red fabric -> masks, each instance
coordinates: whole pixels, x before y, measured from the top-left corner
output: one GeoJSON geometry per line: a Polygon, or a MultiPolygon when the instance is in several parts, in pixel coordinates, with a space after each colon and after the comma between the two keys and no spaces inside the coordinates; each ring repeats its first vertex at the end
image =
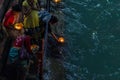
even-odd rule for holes
{"type": "Polygon", "coordinates": [[[28,36],[26,36],[23,38],[23,36],[18,36],[20,37],[17,37],[13,44],[14,47],[22,47],[23,43],[23,39],[24,41],[24,44],[26,48],[29,52],[30,54],[32,52],[30,47],[31,47],[30,39],[32,39],[28,36]]]}
{"type": "Polygon", "coordinates": [[[6,13],[3,24],[5,27],[9,28],[9,25],[13,25],[14,23],[14,18],[15,20],[14,15],[12,10],[10,10],[6,13]]]}

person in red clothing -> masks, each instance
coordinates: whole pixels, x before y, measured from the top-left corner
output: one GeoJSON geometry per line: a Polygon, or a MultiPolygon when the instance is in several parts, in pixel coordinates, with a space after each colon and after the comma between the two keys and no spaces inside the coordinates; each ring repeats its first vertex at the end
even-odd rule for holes
{"type": "Polygon", "coordinates": [[[19,22],[19,15],[22,10],[20,6],[18,5],[20,4],[16,4],[14,5],[7,11],[5,15],[2,23],[5,33],[6,33],[5,36],[4,43],[3,41],[4,48],[2,52],[3,54],[0,55],[1,57],[5,57],[1,59],[6,59],[2,61],[6,61],[2,63],[5,64],[6,64],[7,56],[6,58],[8,51],[9,53],[9,48],[11,45],[12,41],[14,38],[15,29],[13,28],[15,23],[18,22],[19,22]]]}
{"type": "Polygon", "coordinates": [[[14,34],[14,28],[13,28],[15,23],[19,22],[19,19],[22,9],[19,4],[16,4],[14,5],[7,11],[3,20],[3,25],[6,29],[9,35],[9,36],[13,37],[12,34],[14,34]]]}
{"type": "MultiPolygon", "coordinates": [[[[19,59],[18,58],[18,51],[20,48],[22,44],[20,41],[16,41],[19,40],[18,37],[22,36],[24,31],[23,29],[19,30],[19,31],[14,28],[14,26],[18,21],[19,23],[19,15],[21,11],[21,6],[20,8],[19,4],[16,4],[12,6],[7,12],[4,17],[3,24],[3,25],[6,30],[8,34],[8,36],[6,38],[4,48],[2,54],[2,69],[1,73],[5,73],[6,77],[8,78],[7,80],[18,80],[18,79],[17,79],[17,73],[19,72],[23,72],[20,74],[24,74],[19,76],[21,76],[21,79],[19,79],[19,80],[23,80],[26,78],[24,78],[25,72],[23,66],[27,64],[27,60],[22,61],[21,64],[24,64],[19,67],[17,67],[19,66],[15,64],[15,60],[19,59]],[[18,44],[20,45],[17,45],[18,44]],[[18,71],[19,70],[21,71],[18,71]]],[[[31,53],[30,46],[30,37],[26,37],[25,35],[25,44],[27,45],[26,47],[29,53],[31,53]]],[[[20,64],[19,62],[18,64],[20,64]]]]}

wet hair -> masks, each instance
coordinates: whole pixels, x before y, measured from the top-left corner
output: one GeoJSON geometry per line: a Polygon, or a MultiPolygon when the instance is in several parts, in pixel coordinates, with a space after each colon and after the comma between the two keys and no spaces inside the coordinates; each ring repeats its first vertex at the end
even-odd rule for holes
{"type": "Polygon", "coordinates": [[[58,18],[56,16],[52,15],[50,21],[51,24],[57,23],[58,22],[58,18]]]}
{"type": "Polygon", "coordinates": [[[18,4],[16,4],[12,6],[12,10],[17,12],[21,12],[22,10],[21,6],[18,4]]]}

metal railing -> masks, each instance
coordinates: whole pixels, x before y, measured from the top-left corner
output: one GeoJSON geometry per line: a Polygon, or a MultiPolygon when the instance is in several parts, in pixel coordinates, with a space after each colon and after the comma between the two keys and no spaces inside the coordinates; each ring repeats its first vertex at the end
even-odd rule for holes
{"type": "MultiPolygon", "coordinates": [[[[43,47],[44,45],[44,50],[41,56],[42,56],[41,59],[42,62],[41,62],[40,66],[41,70],[40,71],[42,72],[39,72],[39,78],[40,80],[44,80],[43,77],[43,67],[47,65],[45,64],[46,62],[46,58],[47,50],[48,42],[47,44],[48,40],[47,42],[48,38],[48,32],[49,22],[46,22],[45,31],[44,38],[44,42],[43,47]]],[[[50,0],[47,0],[46,3],[46,9],[49,13],[50,11],[50,0]]]]}

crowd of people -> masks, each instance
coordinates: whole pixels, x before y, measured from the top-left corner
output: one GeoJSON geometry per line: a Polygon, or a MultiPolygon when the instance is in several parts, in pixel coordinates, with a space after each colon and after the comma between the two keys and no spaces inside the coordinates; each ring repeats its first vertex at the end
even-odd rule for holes
{"type": "MultiPolygon", "coordinates": [[[[3,62],[3,71],[2,71],[8,79],[9,80],[26,80],[27,73],[30,73],[27,71],[31,71],[28,68],[29,65],[30,67],[30,64],[34,64],[34,59],[32,62],[32,59],[35,54],[33,54],[33,51],[31,47],[34,43],[35,44],[41,49],[39,49],[42,53],[44,49],[44,41],[45,27],[48,23],[48,33],[50,33],[57,42],[57,38],[56,36],[51,30],[50,24],[51,25],[52,25],[58,22],[58,18],[55,16],[51,14],[46,10],[41,10],[40,5],[39,5],[37,0],[23,0],[22,5],[22,6],[19,4],[18,3],[11,6],[6,13],[3,20],[3,26],[6,30],[7,38],[5,44],[6,42],[6,45],[4,49],[2,54],[3,62]],[[20,50],[21,50],[23,46],[26,50],[28,54],[27,57],[21,56],[27,54],[22,54],[20,50]],[[38,45],[38,41],[41,41],[40,45],[39,43],[38,45]]],[[[35,68],[32,70],[36,70],[35,68]]],[[[37,70],[36,73],[34,74],[37,74],[37,70]]]]}

